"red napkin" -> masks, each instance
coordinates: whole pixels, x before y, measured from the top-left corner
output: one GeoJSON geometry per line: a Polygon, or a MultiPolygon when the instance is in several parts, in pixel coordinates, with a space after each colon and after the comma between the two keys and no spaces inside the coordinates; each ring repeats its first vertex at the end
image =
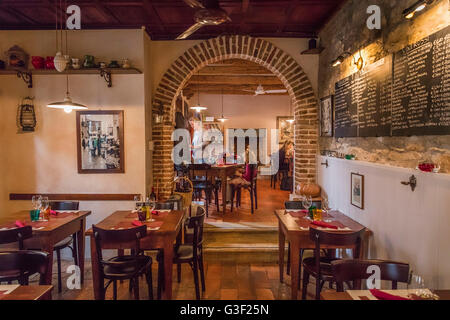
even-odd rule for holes
{"type": "Polygon", "coordinates": [[[338,227],[322,221],[314,221],[312,222],[311,223],[311,224],[322,227],[326,228],[337,229],[338,229],[338,227]]]}
{"type": "Polygon", "coordinates": [[[50,210],[50,214],[54,216],[57,216],[58,214],[59,213],[53,210],[50,210]]]}
{"type": "Polygon", "coordinates": [[[140,220],[135,220],[131,223],[135,226],[142,226],[143,225],[142,222],[138,221],[140,220]]]}
{"type": "Polygon", "coordinates": [[[19,220],[16,220],[15,225],[20,228],[21,228],[25,226],[25,224],[19,220]]]}
{"type": "Polygon", "coordinates": [[[155,210],[154,211],[153,209],[152,214],[157,216],[161,213],[159,211],[155,210]]]}
{"type": "Polygon", "coordinates": [[[399,296],[390,294],[377,289],[370,289],[371,294],[375,297],[380,300],[409,300],[409,299],[399,296]]]}

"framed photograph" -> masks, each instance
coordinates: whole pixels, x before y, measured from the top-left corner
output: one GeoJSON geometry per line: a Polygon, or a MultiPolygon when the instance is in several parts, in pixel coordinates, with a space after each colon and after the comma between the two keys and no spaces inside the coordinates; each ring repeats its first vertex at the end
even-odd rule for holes
{"type": "Polygon", "coordinates": [[[351,204],[361,209],[364,209],[364,176],[356,173],[351,173],[351,204]]]}
{"type": "Polygon", "coordinates": [[[278,116],[277,119],[276,127],[279,132],[280,136],[279,139],[279,144],[281,145],[285,143],[285,141],[289,140],[293,142],[294,134],[294,124],[286,120],[292,119],[294,117],[290,116],[278,116]]]}
{"type": "Polygon", "coordinates": [[[320,136],[327,137],[332,137],[333,135],[333,111],[334,97],[335,96],[331,95],[330,96],[322,98],[320,101],[320,136]]]}
{"type": "Polygon", "coordinates": [[[78,172],[83,174],[104,173],[124,173],[124,134],[123,111],[105,111],[78,111],[76,116],[77,120],[77,144],[78,166],[78,172]]]}

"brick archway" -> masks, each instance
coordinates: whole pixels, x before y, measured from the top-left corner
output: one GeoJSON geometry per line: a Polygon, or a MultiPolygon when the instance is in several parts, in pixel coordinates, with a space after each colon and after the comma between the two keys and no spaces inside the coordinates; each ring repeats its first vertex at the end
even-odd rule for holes
{"type": "Polygon", "coordinates": [[[193,74],[208,64],[227,59],[235,58],[253,61],[263,66],[278,76],[288,91],[291,98],[295,117],[295,131],[294,135],[295,149],[295,182],[314,182],[316,178],[316,154],[318,150],[318,125],[317,116],[318,104],[310,82],[300,65],[291,56],[268,41],[261,39],[237,35],[235,36],[222,36],[204,41],[190,48],[174,62],[163,76],[157,88],[153,98],[153,106],[163,105],[164,115],[162,124],[152,126],[152,137],[155,147],[153,153],[153,181],[159,180],[159,186],[163,186],[161,192],[163,197],[170,193],[169,185],[173,178],[173,163],[171,159],[171,155],[173,144],[171,137],[173,126],[176,99],[183,87],[193,74]]]}

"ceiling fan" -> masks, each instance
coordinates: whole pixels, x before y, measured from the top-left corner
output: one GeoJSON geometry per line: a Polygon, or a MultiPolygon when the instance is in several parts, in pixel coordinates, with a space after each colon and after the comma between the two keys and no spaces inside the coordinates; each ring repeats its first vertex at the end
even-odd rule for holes
{"type": "Polygon", "coordinates": [[[175,39],[179,40],[188,38],[192,34],[202,27],[212,25],[218,25],[231,20],[226,11],[221,8],[218,0],[205,0],[201,1],[197,0],[183,0],[186,4],[193,8],[198,8],[194,15],[194,19],[196,23],[190,27],[175,39]]]}
{"type": "Polygon", "coordinates": [[[243,91],[252,92],[254,92],[254,96],[262,95],[266,94],[277,93],[286,93],[287,91],[288,90],[284,89],[266,90],[265,91],[262,85],[260,83],[256,89],[255,91],[251,90],[243,89],[243,91]]]}

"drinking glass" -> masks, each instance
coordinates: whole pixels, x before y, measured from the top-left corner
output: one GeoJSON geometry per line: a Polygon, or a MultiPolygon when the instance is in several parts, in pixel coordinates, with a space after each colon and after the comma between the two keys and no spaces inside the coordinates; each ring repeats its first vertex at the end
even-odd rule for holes
{"type": "Polygon", "coordinates": [[[304,208],[308,211],[309,211],[309,209],[312,205],[312,197],[310,196],[305,196],[307,195],[303,196],[302,200],[302,204],[304,208]]]}
{"type": "Polygon", "coordinates": [[[141,209],[143,205],[141,201],[141,195],[135,195],[134,198],[135,206],[135,210],[139,211],[139,209],[141,209]]]}
{"type": "Polygon", "coordinates": [[[41,203],[41,209],[43,210],[44,214],[41,218],[42,221],[48,221],[48,215],[47,211],[50,205],[48,197],[43,197],[41,203]]]}
{"type": "Polygon", "coordinates": [[[425,286],[425,282],[423,277],[417,274],[412,274],[411,277],[410,281],[407,286],[409,293],[412,293],[420,297],[421,297],[427,294],[427,291],[425,286]]]}
{"type": "Polygon", "coordinates": [[[156,202],[152,201],[150,203],[150,212],[149,216],[147,220],[147,222],[152,222],[157,221],[153,218],[152,214],[156,206],[156,202]]]}

